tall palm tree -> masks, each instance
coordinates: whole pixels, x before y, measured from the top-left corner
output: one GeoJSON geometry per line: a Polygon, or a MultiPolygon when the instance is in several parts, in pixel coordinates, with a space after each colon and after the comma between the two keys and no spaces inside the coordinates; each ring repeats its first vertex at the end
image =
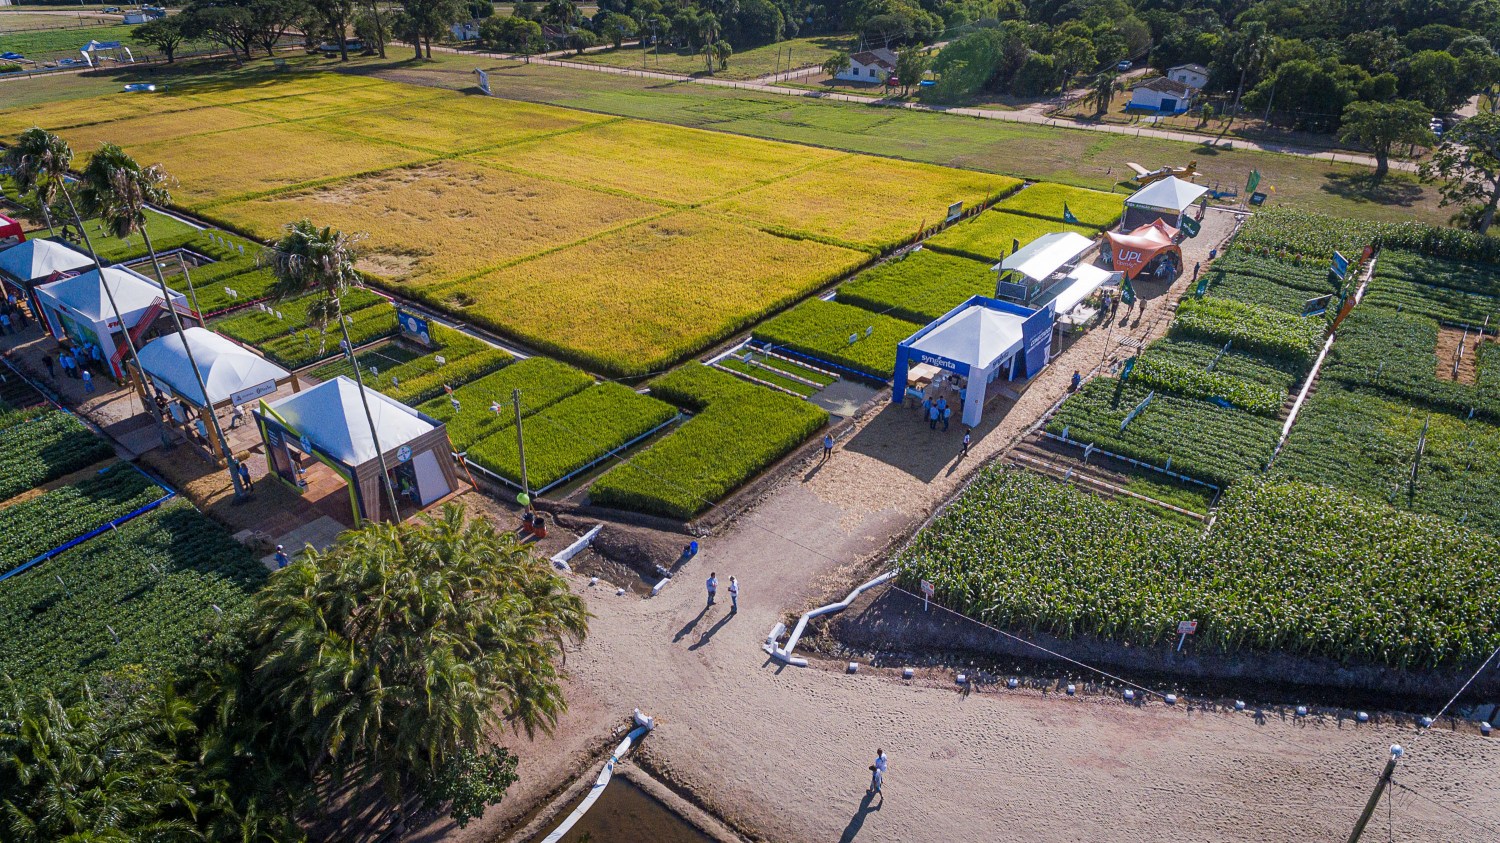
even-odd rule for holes
{"type": "Polygon", "coordinates": [[[55,134],[34,127],[22,133],[14,144],[6,149],[4,161],[20,194],[33,193],[44,208],[55,205],[60,195],[65,200],[68,210],[84,241],[85,247],[93,261],[102,288],[115,319],[120,325],[130,357],[140,365],[129,329],[125,324],[103,272],[104,267],[97,255],[66,181],[73,159],[73,153],[67,142],[55,134]]]}
{"type": "Polygon", "coordinates": [[[1109,71],[1096,76],[1093,84],[1091,93],[1097,116],[1101,116],[1108,111],[1114,95],[1119,87],[1118,75],[1109,71]]]}
{"type": "Polygon", "coordinates": [[[350,361],[378,460],[382,479],[393,520],[399,520],[399,507],[370,410],[360,366],[348,330],[342,307],[342,296],[349,290],[362,285],[362,279],[355,267],[359,235],[350,236],[331,228],[319,229],[307,219],[286,225],[286,232],[262,258],[271,265],[277,278],[271,294],[278,299],[311,292],[317,297],[307,310],[308,319],[325,333],[330,322],[337,322],[342,334],[344,351],[350,361]]]}
{"type": "Polygon", "coordinates": [[[309,550],[300,562],[273,576],[258,598],[249,630],[251,679],[238,704],[252,708],[237,720],[274,724],[272,742],[295,757],[311,780],[341,784],[351,772],[361,784],[379,785],[394,799],[404,793],[427,792],[460,752],[473,752],[505,721],[528,734],[551,730],[565,707],[557,664],[565,642],[586,636],[588,615],[580,599],[530,550],[480,516],[467,521],[462,505],[448,504],[441,514],[406,523],[370,525],[345,533],[325,552],[309,550]]]}
{"type": "Polygon", "coordinates": [[[80,198],[90,214],[99,218],[113,235],[122,240],[139,232],[148,251],[167,311],[179,336],[225,460],[236,498],[243,499],[247,493],[241,481],[236,460],[226,440],[185,333],[180,315],[172,300],[173,292],[167,284],[150,236],[146,215],[149,204],[165,205],[170,199],[166,175],[159,166],[143,167],[114,143],[104,143],[91,156],[83,172],[80,198]]]}

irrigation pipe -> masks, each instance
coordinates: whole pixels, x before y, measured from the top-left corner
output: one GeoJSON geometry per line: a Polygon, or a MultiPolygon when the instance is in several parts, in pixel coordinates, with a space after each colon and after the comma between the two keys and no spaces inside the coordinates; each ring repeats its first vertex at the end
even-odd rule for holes
{"type": "Polygon", "coordinates": [[[852,602],[867,590],[884,584],[894,579],[897,572],[893,570],[880,575],[854,589],[842,601],[817,608],[801,615],[785,647],[776,646],[776,642],[784,628],[784,624],[779,624],[772,631],[763,647],[772,657],[787,664],[804,668],[808,663],[806,659],[794,657],[792,653],[811,618],[840,612],[847,608],[852,602]]]}
{"type": "Polygon", "coordinates": [[[603,793],[604,788],[610,782],[616,764],[626,754],[648,733],[654,728],[653,718],[643,716],[637,708],[633,713],[633,720],[637,725],[619,744],[599,774],[586,797],[562,823],[544,839],[542,843],[557,843],[577,824],[603,793]]]}

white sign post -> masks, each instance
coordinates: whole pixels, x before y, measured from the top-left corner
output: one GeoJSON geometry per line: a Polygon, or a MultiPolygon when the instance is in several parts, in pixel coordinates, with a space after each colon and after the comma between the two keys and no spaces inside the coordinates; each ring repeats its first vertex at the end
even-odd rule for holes
{"type": "Polygon", "coordinates": [[[1177,652],[1180,652],[1185,642],[1187,636],[1195,633],[1197,624],[1196,620],[1180,621],[1177,630],[1180,636],[1177,652]]]}
{"type": "Polygon", "coordinates": [[[924,597],[924,612],[929,610],[929,600],[935,593],[935,588],[933,584],[925,580],[921,580],[920,587],[924,597]]]}

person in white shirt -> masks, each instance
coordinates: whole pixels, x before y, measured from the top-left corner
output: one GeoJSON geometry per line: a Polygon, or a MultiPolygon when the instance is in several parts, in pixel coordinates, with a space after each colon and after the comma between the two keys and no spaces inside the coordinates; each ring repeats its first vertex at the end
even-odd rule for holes
{"type": "Polygon", "coordinates": [[[872,772],[872,781],[868,792],[873,793],[881,793],[884,775],[887,769],[887,760],[883,749],[877,749],[877,753],[875,761],[870,768],[872,772]]]}
{"type": "Polygon", "coordinates": [[[737,605],[739,590],[736,577],[731,576],[728,590],[731,600],[731,614],[737,613],[737,605]]]}

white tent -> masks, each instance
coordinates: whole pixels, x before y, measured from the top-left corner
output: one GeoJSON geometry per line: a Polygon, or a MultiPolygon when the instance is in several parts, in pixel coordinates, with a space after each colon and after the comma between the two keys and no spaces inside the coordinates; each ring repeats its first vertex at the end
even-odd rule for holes
{"type": "Polygon", "coordinates": [[[1145,186],[1127,199],[1125,203],[1127,207],[1138,208],[1163,213],[1180,214],[1208,192],[1208,188],[1173,176],[1169,176],[1145,186]]]}
{"type": "Polygon", "coordinates": [[[1094,245],[1092,240],[1075,232],[1056,232],[1039,237],[1006,258],[993,268],[1002,271],[1015,271],[1037,282],[1043,282],[1061,267],[1074,260],[1094,245]]]}
{"type": "Polygon", "coordinates": [[[1024,316],[980,307],[970,307],[938,325],[930,332],[911,343],[910,347],[917,352],[967,364],[972,369],[983,369],[1002,358],[1012,355],[1022,345],[1024,316]]]}
{"type": "MultiPolygon", "coordinates": [[[[156,311],[152,309],[164,301],[158,284],[131,270],[117,267],[105,267],[102,275],[96,270],[39,286],[35,289],[35,298],[50,331],[57,337],[67,337],[82,345],[97,344],[117,377],[123,377],[124,373],[117,356],[116,331],[134,329],[156,311]],[[106,283],[120,314],[118,319],[105,290],[106,283]]],[[[172,300],[180,313],[191,316],[186,297],[181,292],[171,291],[172,300]]]]}
{"type": "Polygon", "coordinates": [[[139,350],[140,363],[151,381],[194,406],[216,405],[228,401],[238,405],[274,392],[278,383],[292,377],[289,372],[218,334],[200,327],[190,327],[183,332],[208,392],[208,402],[205,401],[189,362],[181,336],[174,332],[154,339],[139,350]]]}
{"type": "Polygon", "coordinates": [[[1068,285],[1061,290],[1053,300],[1052,305],[1055,313],[1060,316],[1068,313],[1111,278],[1112,273],[1096,266],[1086,264],[1076,267],[1067,277],[1068,285]]]}
{"type": "MultiPolygon", "coordinates": [[[[377,453],[356,382],[344,376],[340,376],[269,405],[276,415],[307,438],[320,450],[348,466],[358,466],[376,458],[377,453]]],[[[373,389],[367,389],[365,393],[382,450],[391,451],[437,428],[437,424],[424,418],[413,409],[373,389]]]]}
{"type": "Polygon", "coordinates": [[[42,239],[26,241],[0,252],[0,273],[15,284],[23,285],[31,281],[48,278],[55,273],[79,270],[92,265],[92,259],[82,253],[57,242],[42,239]]]}

